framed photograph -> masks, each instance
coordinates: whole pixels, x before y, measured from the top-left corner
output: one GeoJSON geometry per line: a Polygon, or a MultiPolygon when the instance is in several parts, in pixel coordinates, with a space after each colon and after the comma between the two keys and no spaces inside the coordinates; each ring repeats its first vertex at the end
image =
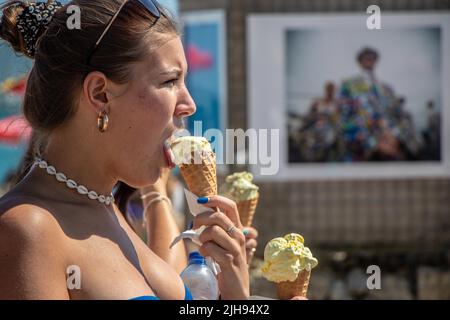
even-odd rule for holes
{"type": "Polygon", "coordinates": [[[446,177],[450,175],[450,68],[450,14],[390,14],[382,13],[380,29],[368,30],[366,23],[368,16],[361,14],[307,15],[251,15],[248,20],[248,48],[249,128],[279,129],[280,137],[279,146],[280,154],[278,175],[260,176],[258,165],[250,166],[257,179],[280,180],[292,179],[446,177]]]}

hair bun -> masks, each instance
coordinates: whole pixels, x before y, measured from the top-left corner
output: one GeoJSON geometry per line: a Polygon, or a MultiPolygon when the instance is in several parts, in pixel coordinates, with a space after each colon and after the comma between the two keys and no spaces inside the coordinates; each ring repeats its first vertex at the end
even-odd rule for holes
{"type": "Polygon", "coordinates": [[[35,53],[38,41],[40,37],[46,29],[56,11],[62,7],[61,3],[55,1],[39,2],[9,1],[2,7],[3,11],[3,15],[0,24],[0,37],[9,42],[16,52],[22,53],[33,59],[35,53]]]}
{"type": "Polygon", "coordinates": [[[21,53],[25,53],[25,45],[23,37],[17,27],[18,17],[21,12],[26,8],[26,4],[21,1],[10,1],[1,7],[3,14],[0,21],[0,37],[9,43],[16,52],[21,53]]]}

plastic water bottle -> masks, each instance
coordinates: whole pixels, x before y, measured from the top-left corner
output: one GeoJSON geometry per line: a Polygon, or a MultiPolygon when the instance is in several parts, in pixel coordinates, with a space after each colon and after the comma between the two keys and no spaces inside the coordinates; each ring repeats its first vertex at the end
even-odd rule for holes
{"type": "Polygon", "coordinates": [[[200,255],[198,251],[194,251],[189,254],[189,265],[182,271],[181,276],[182,279],[190,291],[194,300],[217,300],[219,296],[219,292],[217,280],[213,272],[207,265],[204,257],[200,255]]]}

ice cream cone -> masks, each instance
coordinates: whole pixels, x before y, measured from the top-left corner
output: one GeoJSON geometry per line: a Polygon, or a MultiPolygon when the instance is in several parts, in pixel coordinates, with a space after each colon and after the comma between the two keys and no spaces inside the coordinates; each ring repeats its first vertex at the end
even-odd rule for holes
{"type": "Polygon", "coordinates": [[[216,163],[216,158],[214,152],[203,152],[201,158],[201,163],[184,164],[180,164],[180,171],[184,179],[189,190],[193,193],[199,197],[210,196],[217,194],[217,186],[216,163]]]}
{"type": "Polygon", "coordinates": [[[245,227],[249,227],[253,224],[252,223],[256,209],[258,202],[259,198],[259,192],[255,198],[241,201],[239,201],[236,203],[242,225],[245,227]]]}
{"type": "Polygon", "coordinates": [[[285,281],[277,283],[277,294],[279,299],[283,300],[287,300],[291,299],[296,296],[304,297],[306,298],[311,272],[304,270],[299,273],[297,278],[293,281],[285,281]]]}
{"type": "Polygon", "coordinates": [[[312,269],[318,265],[318,260],[314,258],[309,248],[304,245],[304,238],[299,234],[293,232],[282,237],[278,237],[271,240],[267,243],[264,252],[264,263],[261,269],[263,276],[268,280],[277,284],[277,292],[279,299],[285,300],[297,297],[306,297],[312,269]]]}

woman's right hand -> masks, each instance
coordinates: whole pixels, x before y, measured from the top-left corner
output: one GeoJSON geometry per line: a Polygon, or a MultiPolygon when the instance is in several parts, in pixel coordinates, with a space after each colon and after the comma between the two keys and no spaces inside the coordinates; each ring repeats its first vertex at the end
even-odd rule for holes
{"type": "Polygon", "coordinates": [[[200,240],[203,244],[200,248],[200,253],[204,256],[210,256],[219,264],[221,271],[218,275],[218,283],[221,294],[221,299],[228,300],[246,300],[250,296],[248,267],[246,259],[246,242],[245,237],[242,231],[242,227],[235,202],[227,198],[220,196],[210,196],[207,203],[201,203],[204,205],[213,208],[219,208],[220,211],[198,214],[194,220],[194,230],[204,225],[206,227],[200,236],[200,240]]]}

